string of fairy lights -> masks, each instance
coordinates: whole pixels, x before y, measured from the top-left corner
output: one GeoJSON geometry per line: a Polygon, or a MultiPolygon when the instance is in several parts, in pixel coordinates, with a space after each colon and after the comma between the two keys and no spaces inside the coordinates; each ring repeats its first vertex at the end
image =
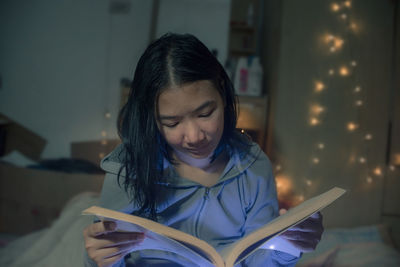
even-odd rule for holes
{"type": "MultiPolygon", "coordinates": [[[[352,107],[354,116],[350,116],[343,129],[349,133],[359,137],[362,145],[362,152],[357,154],[351,153],[349,163],[354,164],[361,164],[356,168],[359,168],[362,182],[366,185],[372,185],[376,179],[380,178],[384,175],[386,171],[396,171],[396,165],[400,165],[400,155],[395,154],[392,160],[396,164],[390,163],[384,166],[373,163],[369,156],[370,152],[369,147],[374,138],[373,134],[360,119],[362,111],[366,110],[367,100],[363,90],[362,81],[359,80],[361,76],[359,72],[360,66],[355,58],[351,44],[351,39],[362,31],[362,24],[355,20],[352,15],[352,11],[353,1],[349,0],[331,2],[329,7],[331,12],[336,18],[339,24],[337,28],[339,33],[327,32],[321,34],[320,43],[331,59],[335,59],[338,63],[338,55],[342,55],[342,58],[351,58],[335,67],[329,68],[321,78],[314,81],[313,92],[309,106],[309,115],[307,124],[312,128],[316,128],[324,124],[324,117],[328,111],[327,107],[322,104],[318,101],[318,97],[333,87],[333,78],[347,78],[350,85],[352,107]],[[344,51],[349,52],[349,57],[343,53],[344,51]]],[[[281,164],[277,164],[275,168],[278,196],[281,192],[282,196],[290,191],[292,194],[292,181],[280,171],[284,170],[281,164]]],[[[321,163],[320,153],[328,148],[323,140],[323,136],[317,136],[316,141],[311,150],[310,167],[321,163]]],[[[305,188],[310,187],[317,181],[306,177],[304,180],[305,188]]],[[[299,194],[294,202],[300,202],[304,200],[304,193],[299,194]]]]}

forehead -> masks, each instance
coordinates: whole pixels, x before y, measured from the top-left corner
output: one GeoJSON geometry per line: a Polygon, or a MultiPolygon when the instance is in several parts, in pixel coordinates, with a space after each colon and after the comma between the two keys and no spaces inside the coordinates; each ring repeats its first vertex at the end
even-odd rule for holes
{"type": "Polygon", "coordinates": [[[207,101],[215,101],[217,104],[222,103],[222,99],[218,91],[212,82],[207,80],[202,80],[191,83],[184,84],[179,86],[175,85],[169,87],[162,91],[158,98],[158,110],[160,114],[171,115],[175,113],[184,112],[186,111],[189,112],[195,109],[207,101]]]}

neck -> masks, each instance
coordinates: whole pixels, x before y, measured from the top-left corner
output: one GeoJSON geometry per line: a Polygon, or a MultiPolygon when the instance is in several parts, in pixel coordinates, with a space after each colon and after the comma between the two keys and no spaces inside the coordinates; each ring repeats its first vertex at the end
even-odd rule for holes
{"type": "Polygon", "coordinates": [[[174,153],[178,159],[179,160],[191,166],[196,167],[201,169],[205,169],[209,167],[211,164],[211,159],[214,153],[213,151],[211,154],[204,158],[194,158],[184,153],[174,149],[174,153]]]}

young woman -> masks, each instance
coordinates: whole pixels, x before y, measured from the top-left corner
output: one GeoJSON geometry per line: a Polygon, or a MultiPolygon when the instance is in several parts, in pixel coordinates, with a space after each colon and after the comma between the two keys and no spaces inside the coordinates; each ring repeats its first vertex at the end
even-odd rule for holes
{"type": "MultiPolygon", "coordinates": [[[[120,112],[118,128],[123,143],[102,161],[102,168],[107,172],[100,200],[100,206],[150,218],[203,239],[219,250],[268,222],[279,215],[274,177],[269,160],[257,145],[235,129],[237,118],[236,102],[232,84],[220,63],[198,39],[191,35],[167,34],[152,43],[140,58],[135,73],[128,102],[120,112]]],[[[135,266],[193,266],[193,263],[174,254],[157,251],[132,251],[145,237],[143,233],[126,233],[114,232],[115,224],[111,222],[95,222],[84,229],[86,253],[85,264],[89,266],[123,266],[131,264],[135,266]]],[[[301,252],[313,251],[323,232],[321,215],[317,215],[288,231],[282,236],[301,252]]],[[[242,262],[240,266],[269,266],[294,265],[299,258],[282,252],[271,250],[259,250],[242,262]]]]}

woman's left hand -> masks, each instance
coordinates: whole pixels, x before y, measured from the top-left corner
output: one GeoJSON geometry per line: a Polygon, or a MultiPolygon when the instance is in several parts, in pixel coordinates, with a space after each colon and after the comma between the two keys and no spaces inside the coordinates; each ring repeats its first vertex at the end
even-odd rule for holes
{"type": "MultiPolygon", "coordinates": [[[[302,252],[310,252],[314,250],[321,239],[322,234],[324,230],[322,222],[322,216],[319,211],[311,216],[307,219],[300,223],[287,230],[280,235],[284,239],[285,239],[289,242],[296,248],[302,252]]],[[[283,210],[285,211],[280,211],[281,214],[287,211],[283,210]]]]}

